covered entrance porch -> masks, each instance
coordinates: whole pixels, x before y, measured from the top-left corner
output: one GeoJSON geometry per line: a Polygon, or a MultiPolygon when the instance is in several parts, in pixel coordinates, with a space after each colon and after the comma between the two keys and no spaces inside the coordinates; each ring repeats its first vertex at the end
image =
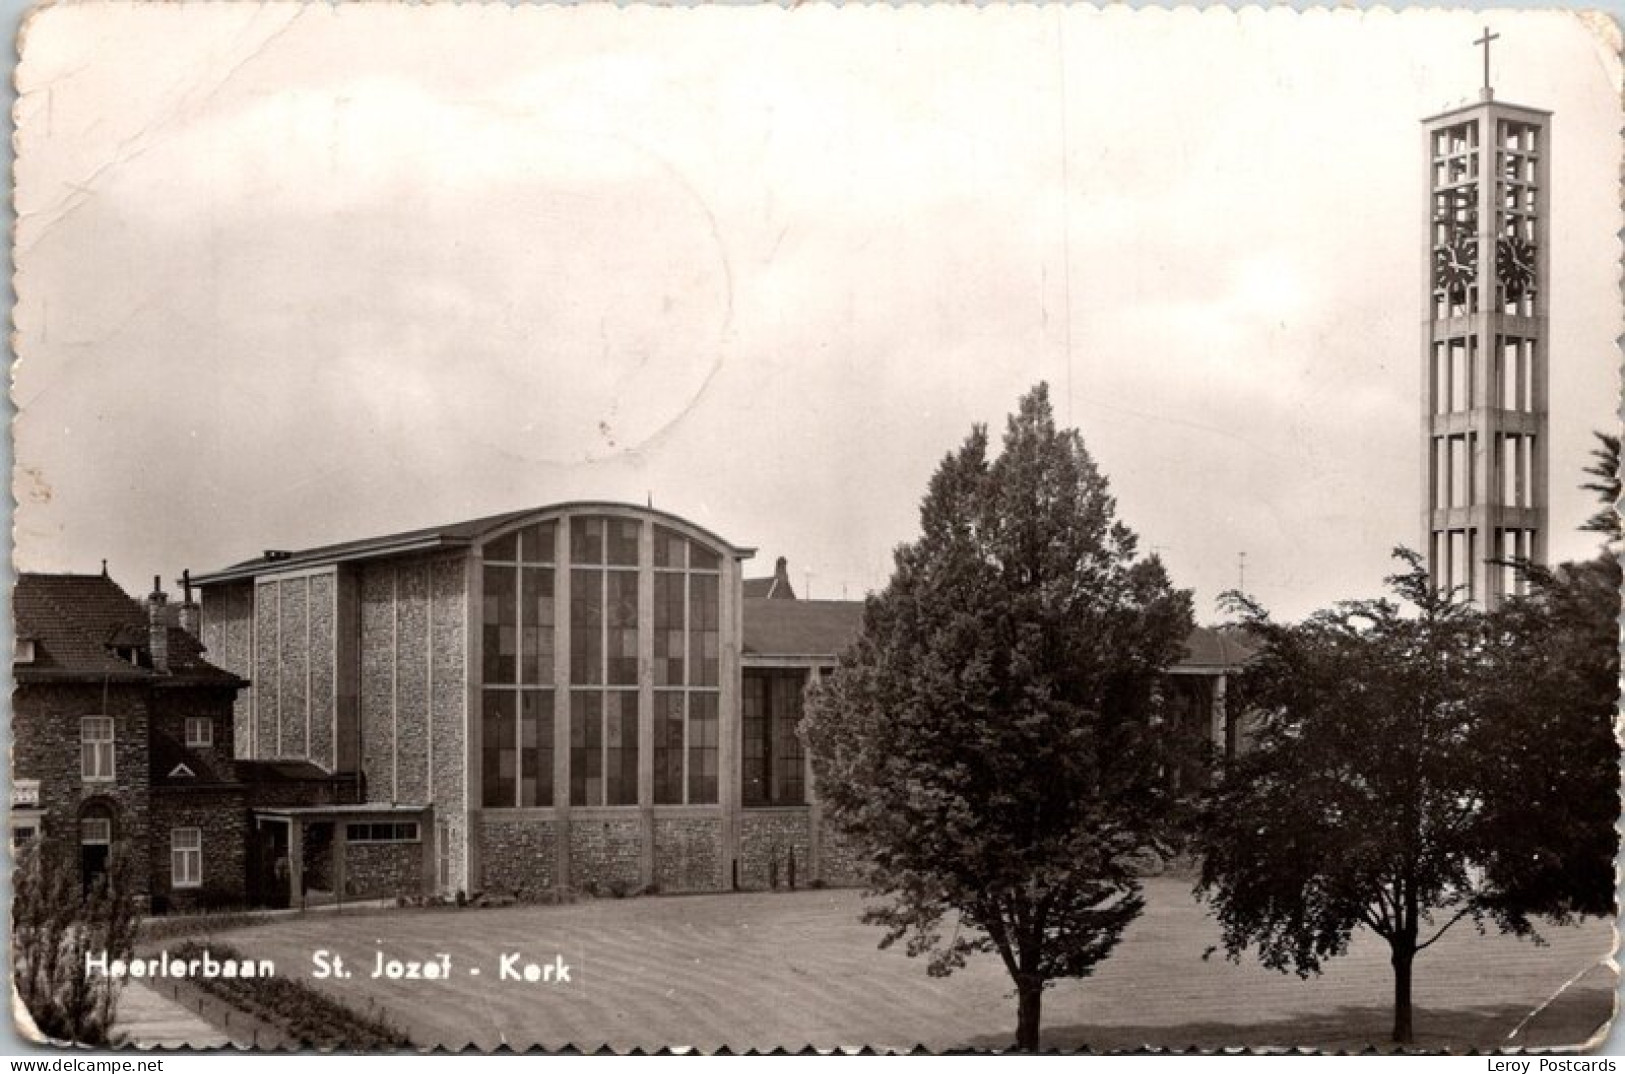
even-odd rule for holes
{"type": "Polygon", "coordinates": [[[288,807],[265,807],[252,809],[249,892],[252,903],[265,907],[298,908],[402,896],[415,897],[434,891],[435,835],[432,805],[354,804],[288,807]]]}

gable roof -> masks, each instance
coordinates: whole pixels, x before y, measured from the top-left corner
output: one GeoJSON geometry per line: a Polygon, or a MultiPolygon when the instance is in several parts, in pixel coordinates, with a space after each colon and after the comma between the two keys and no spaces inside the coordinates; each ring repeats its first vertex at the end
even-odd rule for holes
{"type": "Polygon", "coordinates": [[[1189,671],[1217,671],[1238,668],[1252,659],[1257,650],[1251,639],[1237,630],[1197,626],[1187,639],[1187,655],[1174,666],[1178,669],[1189,671]]]}
{"type": "Polygon", "coordinates": [[[743,653],[752,656],[834,656],[846,648],[856,637],[861,626],[864,607],[863,601],[799,600],[753,597],[747,595],[743,603],[743,653]]]}
{"type": "MultiPolygon", "coordinates": [[[[809,600],[786,600],[752,597],[747,590],[743,611],[743,654],[751,657],[837,657],[857,636],[861,628],[864,605],[863,601],[809,600]]],[[[1213,673],[1241,668],[1256,653],[1246,636],[1235,630],[1199,626],[1193,629],[1186,642],[1186,656],[1174,665],[1174,670],[1189,673],[1213,673]]]]}
{"type": "Polygon", "coordinates": [[[735,545],[681,517],[650,507],[605,501],[572,501],[506,512],[480,518],[298,550],[264,555],[192,578],[194,584],[206,586],[284,571],[412,552],[469,547],[505,527],[534,516],[539,518],[551,512],[601,509],[630,510],[674,523],[704,535],[739,559],[749,558],[756,550],[735,545]]]}
{"type": "Polygon", "coordinates": [[[145,651],[151,646],[147,611],[106,575],[21,573],[12,597],[16,633],[35,642],[32,662],[13,665],[17,682],[71,681],[142,682],[239,686],[245,681],[208,663],[203,657],[203,646],[179,627],[167,627],[170,674],[162,675],[118,657],[116,647],[145,651]]]}

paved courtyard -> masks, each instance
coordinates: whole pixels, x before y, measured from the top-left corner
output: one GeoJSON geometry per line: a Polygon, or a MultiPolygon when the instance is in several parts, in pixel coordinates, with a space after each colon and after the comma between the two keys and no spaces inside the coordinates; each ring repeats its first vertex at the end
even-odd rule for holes
{"type": "MultiPolygon", "coordinates": [[[[1013,1037],[1014,999],[996,956],[982,957],[949,978],[928,978],[923,961],[875,948],[881,930],[857,922],[863,898],[854,890],[594,901],[565,906],[313,915],[220,935],[248,955],[273,958],[282,974],[304,978],[318,949],[343,954],[352,979],[312,982],[364,1010],[379,1009],[423,1046],[500,1045],[736,1048],[873,1046],[892,1049],[1005,1048],[1013,1037]],[[454,971],[451,980],[373,980],[370,976],[378,951],[407,960],[448,953],[454,971]],[[560,955],[571,970],[569,984],[499,980],[500,958],[511,951],[544,967],[560,955]]],[[[1344,1050],[1386,1045],[1391,987],[1385,944],[1366,936],[1323,976],[1306,980],[1202,955],[1218,936],[1184,882],[1160,878],[1149,885],[1148,909],[1093,979],[1058,983],[1045,997],[1044,1045],[1094,1049],[1288,1047],[1344,1050]]],[[[1416,984],[1418,1045],[1451,1049],[1579,1045],[1596,1034],[1611,1016],[1616,975],[1604,962],[1612,947],[1611,922],[1548,930],[1546,947],[1458,927],[1419,960],[1416,984]]]]}

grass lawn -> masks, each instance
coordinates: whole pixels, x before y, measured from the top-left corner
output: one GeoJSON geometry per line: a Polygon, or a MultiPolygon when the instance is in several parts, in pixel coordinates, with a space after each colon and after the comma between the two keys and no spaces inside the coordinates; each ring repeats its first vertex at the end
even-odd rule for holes
{"type": "MultiPolygon", "coordinates": [[[[365,1011],[377,1009],[421,1046],[526,1046],[752,1048],[870,1046],[891,1049],[1005,1048],[1012,1040],[1016,1008],[997,956],[982,957],[949,978],[937,979],[899,950],[876,951],[880,930],[857,923],[862,897],[853,890],[594,901],[558,907],[317,914],[219,935],[249,956],[274,958],[280,974],[306,978],[317,948],[342,953],[353,978],[312,982],[365,1011]],[[451,980],[372,980],[378,950],[401,959],[451,955],[451,980]],[[510,951],[543,965],[560,955],[571,969],[568,985],[498,980],[499,957],[510,951]]],[[[1060,982],[1045,996],[1044,1045],[1093,1049],[1279,1047],[1346,1050],[1388,1046],[1391,984],[1385,944],[1366,935],[1323,976],[1306,980],[1202,955],[1218,935],[1181,880],[1157,879],[1148,884],[1148,908],[1095,978],[1060,982]]],[[[1457,928],[1417,961],[1418,1046],[1433,1049],[1501,1048],[1526,1016],[1553,1000],[1510,1044],[1538,1049],[1583,1044],[1611,1017],[1616,974],[1604,962],[1612,947],[1611,921],[1547,930],[1548,946],[1457,928]]]]}

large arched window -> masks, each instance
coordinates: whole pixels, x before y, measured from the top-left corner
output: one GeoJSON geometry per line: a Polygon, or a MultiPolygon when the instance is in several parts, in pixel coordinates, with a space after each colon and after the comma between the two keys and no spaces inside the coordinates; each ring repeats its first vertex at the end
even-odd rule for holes
{"type": "Polygon", "coordinates": [[[558,517],[486,540],[481,561],[480,671],[482,805],[487,808],[548,808],[559,794],[573,807],[631,806],[640,804],[640,767],[652,768],[652,804],[716,804],[719,800],[722,554],[714,544],[634,513],[561,513],[558,517]],[[568,747],[556,758],[554,744],[568,747]]]}

